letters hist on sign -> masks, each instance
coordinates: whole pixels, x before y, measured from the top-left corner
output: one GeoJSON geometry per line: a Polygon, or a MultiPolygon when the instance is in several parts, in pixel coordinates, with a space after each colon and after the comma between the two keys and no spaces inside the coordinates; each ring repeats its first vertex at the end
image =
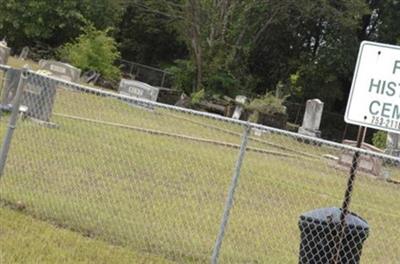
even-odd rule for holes
{"type": "Polygon", "coordinates": [[[400,133],[400,46],[396,46],[366,41],[361,44],[349,98],[345,116],[345,121],[349,123],[372,128],[400,133]]]}

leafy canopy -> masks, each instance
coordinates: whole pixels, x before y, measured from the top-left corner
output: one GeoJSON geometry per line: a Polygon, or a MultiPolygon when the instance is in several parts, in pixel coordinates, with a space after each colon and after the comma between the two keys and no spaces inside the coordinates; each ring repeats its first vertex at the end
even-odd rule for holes
{"type": "Polygon", "coordinates": [[[59,50],[59,54],[62,59],[83,70],[95,70],[102,74],[105,79],[114,80],[120,77],[120,69],[114,65],[115,60],[119,59],[120,55],[117,49],[117,45],[114,39],[107,35],[107,30],[101,31],[102,30],[97,30],[92,26],[87,26],[82,34],[74,41],[65,45],[59,50]]]}

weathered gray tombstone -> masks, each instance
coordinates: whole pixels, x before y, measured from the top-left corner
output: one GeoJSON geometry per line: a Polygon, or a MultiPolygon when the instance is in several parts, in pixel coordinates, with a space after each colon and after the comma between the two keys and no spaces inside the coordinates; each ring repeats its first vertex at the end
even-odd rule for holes
{"type": "Polygon", "coordinates": [[[11,69],[13,68],[6,70],[4,81],[1,99],[1,105],[6,106],[12,104],[12,101],[16,93],[21,73],[21,69],[11,69]]]}
{"type": "Polygon", "coordinates": [[[298,132],[301,134],[310,136],[315,137],[320,137],[321,133],[319,129],[321,121],[321,119],[323,111],[324,103],[318,99],[309,99],[306,104],[306,108],[304,116],[302,125],[299,129],[298,132]]]}
{"type": "Polygon", "coordinates": [[[43,70],[50,72],[53,76],[60,78],[64,80],[74,82],[78,82],[81,74],[81,70],[69,64],[56,61],[48,60],[40,60],[39,63],[40,69],[43,70]]]}
{"type": "Polygon", "coordinates": [[[7,43],[3,41],[1,41],[0,44],[0,64],[7,64],[11,49],[8,46],[7,48],[7,43]]]}
{"type": "Polygon", "coordinates": [[[400,157],[400,134],[389,132],[388,131],[387,138],[387,144],[385,152],[390,155],[397,156],[395,157],[400,157]]]}
{"type": "MultiPolygon", "coordinates": [[[[45,79],[45,77],[39,77],[36,75],[30,75],[27,80],[27,82],[22,95],[21,104],[21,108],[26,108],[25,114],[30,117],[46,122],[49,122],[51,117],[52,111],[56,93],[56,83],[50,79],[45,79]]],[[[15,97],[21,74],[22,70],[20,69],[9,69],[6,74],[4,86],[1,101],[2,108],[7,109],[11,109],[10,107],[13,103],[14,97],[15,97]]]]}
{"type": "Polygon", "coordinates": [[[237,97],[236,95],[235,101],[237,104],[235,108],[234,112],[232,116],[233,119],[235,119],[239,120],[241,116],[244,109],[243,110],[243,106],[247,101],[247,97],[242,95],[238,95],[237,97]]]}
{"type": "MultiPolygon", "coordinates": [[[[380,158],[368,155],[361,155],[360,158],[359,165],[358,169],[364,172],[375,176],[379,178],[383,177],[382,174],[382,168],[383,162],[380,158]]],[[[347,168],[350,168],[353,164],[352,159],[353,161],[354,151],[346,150],[339,156],[338,164],[347,168]]],[[[379,153],[383,153],[382,150],[367,143],[363,143],[361,148],[367,150],[379,153]]],[[[343,144],[349,145],[355,147],[357,141],[345,140],[344,139],[343,144]]]]}
{"type": "Polygon", "coordinates": [[[27,109],[26,114],[28,116],[45,122],[49,122],[51,117],[56,94],[56,82],[50,79],[46,79],[43,77],[39,77],[35,75],[32,75],[28,77],[27,81],[22,98],[21,106],[26,106],[27,109]]]}
{"type": "Polygon", "coordinates": [[[29,55],[29,51],[30,51],[29,47],[25,46],[22,50],[19,56],[19,59],[23,60],[27,59],[28,55],[29,55]]]}
{"type": "Polygon", "coordinates": [[[122,79],[119,86],[119,93],[125,95],[135,97],[142,99],[145,99],[151,101],[157,101],[159,90],[158,88],[154,87],[142,82],[133,80],[122,79]]]}

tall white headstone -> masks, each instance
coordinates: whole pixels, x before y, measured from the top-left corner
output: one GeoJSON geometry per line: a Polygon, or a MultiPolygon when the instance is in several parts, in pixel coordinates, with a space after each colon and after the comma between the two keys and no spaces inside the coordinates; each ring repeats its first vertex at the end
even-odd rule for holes
{"type": "Polygon", "coordinates": [[[321,133],[319,129],[321,121],[323,111],[324,103],[318,99],[309,99],[306,104],[306,108],[304,116],[302,125],[299,129],[298,132],[301,134],[316,137],[320,137],[321,133]]]}
{"type": "Polygon", "coordinates": [[[10,56],[10,51],[11,51],[9,47],[7,47],[7,43],[5,41],[1,41],[0,44],[0,64],[7,64],[9,56],[10,56]]]}
{"type": "Polygon", "coordinates": [[[238,95],[237,97],[236,95],[235,102],[239,104],[235,107],[235,108],[234,112],[232,116],[233,119],[237,119],[238,120],[242,114],[243,110],[243,106],[246,102],[247,101],[247,97],[242,95],[238,95]]]}

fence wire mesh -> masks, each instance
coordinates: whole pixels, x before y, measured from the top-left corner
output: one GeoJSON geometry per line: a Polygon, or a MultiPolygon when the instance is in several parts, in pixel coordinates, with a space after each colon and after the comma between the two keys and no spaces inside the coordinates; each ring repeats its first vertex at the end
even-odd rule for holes
{"type": "MultiPolygon", "coordinates": [[[[258,125],[142,100],[67,82],[28,72],[24,82],[19,117],[3,175],[0,179],[0,205],[18,209],[37,218],[116,245],[158,256],[179,263],[210,263],[212,254],[221,263],[359,263],[395,263],[400,262],[400,178],[399,159],[376,153],[258,125]],[[361,151],[359,167],[350,206],[351,213],[346,216],[344,226],[340,222],[341,207],[354,151],[361,151]],[[223,216],[227,209],[230,213],[219,252],[214,255],[223,216]],[[246,131],[250,131],[242,166],[238,166],[237,161],[246,131]],[[226,206],[235,176],[238,181],[231,211],[226,206]]],[[[6,132],[10,114],[3,114],[0,121],[1,136],[6,132]]],[[[1,255],[5,262],[14,258],[12,250],[4,250],[1,255]]]]}

